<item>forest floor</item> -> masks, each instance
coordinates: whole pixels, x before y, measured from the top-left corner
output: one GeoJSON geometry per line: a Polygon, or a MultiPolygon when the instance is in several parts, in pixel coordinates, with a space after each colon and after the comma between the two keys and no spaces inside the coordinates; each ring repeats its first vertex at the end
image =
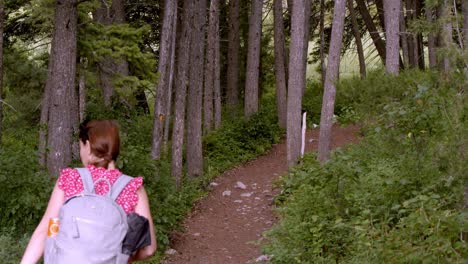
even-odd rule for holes
{"type": "MultiPolygon", "coordinates": [[[[280,143],[274,145],[271,150],[264,155],[223,173],[213,180],[210,185],[212,189],[207,196],[197,202],[192,211],[183,222],[184,232],[176,232],[171,235],[171,248],[166,251],[166,256],[162,263],[167,264],[180,263],[203,264],[224,264],[255,263],[265,262],[268,256],[262,255],[260,247],[263,232],[270,229],[277,219],[274,213],[274,197],[280,190],[274,187],[274,182],[282,175],[287,174],[286,149],[286,143],[283,139],[280,143]]],[[[333,148],[358,141],[359,127],[352,125],[345,127],[334,125],[332,139],[333,148]]],[[[317,151],[319,129],[313,129],[306,132],[306,152],[317,151]]]]}

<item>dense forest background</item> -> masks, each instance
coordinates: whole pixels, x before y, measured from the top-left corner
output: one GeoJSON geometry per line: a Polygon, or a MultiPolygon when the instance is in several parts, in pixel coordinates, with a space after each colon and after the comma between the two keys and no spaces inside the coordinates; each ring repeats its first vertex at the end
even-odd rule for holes
{"type": "MultiPolygon", "coordinates": [[[[0,257],[4,263],[17,263],[35,226],[44,212],[51,189],[61,169],[68,166],[80,166],[76,132],[80,123],[86,119],[109,118],[119,120],[124,149],[117,165],[128,175],[143,175],[153,211],[160,253],[169,245],[168,233],[175,229],[195,200],[204,195],[210,180],[224,170],[260,155],[285,136],[290,173],[277,184],[283,191],[277,200],[281,222],[265,235],[269,241],[265,248],[273,263],[324,263],[425,262],[460,263],[468,258],[466,209],[468,202],[466,163],[467,108],[465,91],[468,73],[468,3],[462,0],[355,0],[318,1],[302,0],[151,0],[54,0],[0,0],[0,183],[3,187],[0,197],[0,257]],[[331,153],[330,137],[334,124],[357,123],[363,127],[360,144],[331,153]],[[307,124],[320,126],[319,152],[301,157],[301,125],[303,112],[307,112],[307,124]]],[[[149,261],[158,263],[160,255],[149,261]]]]}

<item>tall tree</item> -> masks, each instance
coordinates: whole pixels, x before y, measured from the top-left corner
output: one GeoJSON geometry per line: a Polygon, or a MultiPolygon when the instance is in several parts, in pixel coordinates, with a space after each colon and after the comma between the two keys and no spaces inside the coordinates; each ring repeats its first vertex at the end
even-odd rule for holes
{"type": "Polygon", "coordinates": [[[324,85],[325,81],[326,70],[325,57],[325,34],[324,30],[325,16],[325,10],[326,12],[325,5],[325,0],[320,0],[320,19],[319,23],[320,37],[320,60],[321,76],[321,80],[322,86],[324,85]]]}
{"type": "MultiPolygon", "coordinates": [[[[436,40],[435,35],[433,31],[429,31],[427,39],[428,39],[428,54],[429,68],[433,68],[437,67],[436,50],[436,40]]],[[[426,5],[425,13],[426,15],[426,19],[429,24],[433,24],[433,9],[430,5],[426,5]]]]}
{"type": "Polygon", "coordinates": [[[229,3],[228,39],[227,68],[227,81],[226,102],[229,107],[237,106],[239,103],[239,71],[240,63],[239,65],[240,56],[239,52],[240,48],[240,0],[230,0],[229,3]]]}
{"type": "Polygon", "coordinates": [[[3,38],[4,26],[5,8],[4,1],[0,0],[0,145],[2,141],[3,129],[3,78],[3,73],[4,69],[3,64],[3,45],[4,41],[3,38]]]}
{"type": "Polygon", "coordinates": [[[204,55],[205,39],[206,13],[206,0],[194,0],[194,13],[192,26],[190,66],[189,84],[187,108],[187,153],[187,172],[189,177],[194,177],[201,176],[203,172],[202,134],[202,114],[203,92],[204,55]]]}
{"type": "Polygon", "coordinates": [[[328,60],[322,105],[320,124],[318,156],[318,161],[325,162],[329,159],[331,148],[332,122],[334,111],[336,88],[335,83],[337,80],[339,69],[340,55],[342,44],[343,31],[344,27],[345,10],[346,0],[335,0],[333,20],[328,60]]]}
{"type": "Polygon", "coordinates": [[[221,85],[221,50],[220,41],[221,37],[220,28],[220,10],[219,5],[216,10],[216,14],[214,17],[215,21],[214,22],[215,33],[214,40],[215,45],[214,50],[215,50],[214,59],[214,116],[215,122],[214,120],[215,129],[218,129],[221,125],[222,114],[221,85]]]}
{"type": "Polygon", "coordinates": [[[77,0],[55,0],[55,6],[54,27],[51,51],[49,62],[45,96],[49,98],[42,107],[47,107],[46,111],[48,116],[47,123],[47,144],[48,150],[46,163],[50,175],[57,176],[62,168],[68,165],[72,159],[72,114],[73,110],[71,106],[77,103],[72,101],[76,96],[74,95],[76,71],[77,39],[77,0]]]}
{"type": "Polygon", "coordinates": [[[287,104],[287,158],[288,166],[295,166],[300,156],[301,136],[301,119],[302,93],[305,86],[308,42],[305,37],[308,33],[308,23],[307,25],[309,10],[306,9],[309,5],[308,0],[299,0],[294,2],[294,7],[292,12],[291,25],[291,38],[289,62],[289,70],[287,104]]]}
{"type": "Polygon", "coordinates": [[[165,0],[164,15],[162,28],[159,54],[158,71],[160,77],[156,89],[156,96],[154,110],[151,155],[152,159],[159,159],[163,142],[163,131],[166,117],[166,112],[167,94],[170,89],[169,84],[171,64],[172,46],[175,45],[172,41],[173,30],[177,5],[177,1],[171,0],[165,0]]]}
{"type": "Polygon", "coordinates": [[[403,59],[403,63],[404,67],[408,67],[409,65],[409,52],[407,32],[403,5],[401,5],[400,13],[401,11],[401,13],[399,17],[400,19],[400,31],[401,33],[400,38],[402,53],[403,59]]]}
{"type": "Polygon", "coordinates": [[[173,19],[173,25],[171,35],[171,39],[172,43],[171,48],[171,53],[169,74],[169,78],[167,96],[165,115],[166,116],[165,121],[164,127],[163,146],[167,147],[169,138],[170,124],[170,119],[172,108],[173,87],[175,71],[175,61],[177,38],[177,32],[179,17],[176,7],[175,13],[173,19]]]}
{"type": "Polygon", "coordinates": [[[352,26],[353,33],[355,38],[355,40],[358,56],[359,61],[360,75],[362,79],[365,78],[366,74],[366,67],[365,63],[364,52],[360,34],[359,27],[356,16],[354,8],[353,0],[347,0],[348,7],[350,15],[352,26]]]}
{"type": "Polygon", "coordinates": [[[382,63],[386,61],[385,47],[385,43],[384,42],[381,38],[378,30],[374,23],[373,19],[368,10],[366,4],[364,0],[356,0],[357,6],[362,18],[371,37],[379,55],[381,57],[382,63]]]}
{"type": "Polygon", "coordinates": [[[285,58],[285,43],[283,15],[283,11],[282,0],[274,0],[274,38],[275,60],[275,67],[276,89],[276,98],[278,117],[279,124],[281,128],[286,128],[287,107],[287,92],[286,81],[285,58]]]}
{"type": "Polygon", "coordinates": [[[247,58],[246,79],[245,84],[244,107],[244,114],[247,118],[258,111],[258,104],[259,82],[260,59],[262,18],[263,0],[253,0],[252,2],[251,13],[249,19],[248,53],[247,58]]]}
{"type": "Polygon", "coordinates": [[[384,0],[385,25],[386,45],[386,60],[385,64],[387,73],[392,74],[398,74],[399,70],[399,54],[400,50],[399,39],[399,26],[400,18],[399,20],[401,5],[401,0],[384,0]]]}
{"type": "Polygon", "coordinates": [[[177,51],[177,65],[175,83],[175,95],[174,118],[174,122],[172,134],[171,173],[175,180],[177,188],[181,189],[183,166],[183,150],[185,126],[186,98],[187,92],[188,68],[190,52],[189,48],[191,43],[190,28],[192,12],[192,0],[184,0],[183,5],[183,10],[181,22],[180,38],[178,36],[177,51]]]}
{"type": "Polygon", "coordinates": [[[452,45],[453,39],[453,35],[452,30],[453,30],[451,21],[452,15],[452,1],[448,0],[444,0],[442,7],[442,17],[443,23],[442,34],[441,38],[442,44],[445,50],[445,53],[442,60],[442,69],[444,73],[449,74],[451,70],[451,66],[450,59],[448,53],[448,51],[452,45]]]}
{"type": "Polygon", "coordinates": [[[468,49],[468,2],[466,1],[462,1],[463,22],[463,33],[464,45],[464,49],[468,49]]]}
{"type": "MultiPolygon", "coordinates": [[[[128,76],[129,72],[128,67],[128,62],[124,57],[117,60],[107,55],[98,62],[99,76],[99,81],[103,92],[104,102],[105,106],[110,106],[111,100],[115,93],[115,88],[113,82],[116,76],[128,76]]],[[[106,26],[125,23],[125,0],[112,0],[110,6],[108,1],[102,1],[101,6],[96,9],[95,14],[95,20],[100,23],[106,26]]]]}
{"type": "MultiPolygon", "coordinates": [[[[418,50],[417,37],[415,33],[413,32],[408,32],[407,37],[409,61],[409,67],[414,68],[418,66],[418,50]]],[[[407,24],[409,24],[416,19],[416,13],[414,0],[406,0],[406,20],[407,24]]]]}
{"type": "Polygon", "coordinates": [[[215,50],[216,46],[217,22],[217,17],[219,17],[218,10],[219,0],[210,0],[209,18],[209,22],[207,36],[206,58],[205,71],[204,91],[203,100],[204,98],[203,108],[204,114],[203,119],[203,123],[204,133],[207,134],[211,131],[214,125],[214,106],[215,72],[215,50]]]}

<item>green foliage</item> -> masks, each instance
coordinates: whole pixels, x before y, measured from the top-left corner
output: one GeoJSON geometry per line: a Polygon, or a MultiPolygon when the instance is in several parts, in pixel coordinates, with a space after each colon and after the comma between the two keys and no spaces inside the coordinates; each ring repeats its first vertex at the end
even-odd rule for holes
{"type": "Polygon", "coordinates": [[[266,252],[273,255],[272,263],[460,263],[467,259],[468,246],[460,237],[462,231],[467,230],[466,214],[463,210],[463,191],[467,181],[466,174],[466,111],[463,94],[457,79],[445,83],[436,75],[414,72],[411,79],[406,73],[399,77],[388,77],[379,84],[374,81],[375,76],[369,76],[370,80],[363,81],[362,89],[358,89],[354,80],[349,83],[342,82],[341,87],[353,87],[340,93],[347,96],[340,100],[362,100],[351,105],[358,110],[357,115],[369,117],[369,111],[376,113],[371,124],[364,129],[365,138],[358,144],[335,152],[332,159],[322,167],[312,155],[305,158],[303,164],[280,181],[283,192],[276,200],[280,205],[278,212],[282,218],[280,223],[267,233],[269,242],[265,247],[266,252]],[[365,97],[365,93],[380,95],[373,100],[365,97]],[[367,91],[366,82],[372,83],[371,92],[367,91]],[[389,82],[396,88],[390,91],[389,82]]]}
{"type": "Polygon", "coordinates": [[[43,214],[47,205],[47,201],[52,189],[53,184],[48,179],[47,175],[40,173],[40,169],[37,165],[37,158],[34,151],[27,145],[20,145],[18,141],[11,141],[7,139],[0,151],[0,184],[2,187],[2,192],[0,192],[0,225],[2,228],[1,233],[6,232],[20,234],[32,231],[32,228],[36,225],[43,214]],[[10,145],[9,142],[15,143],[10,145]]]}
{"type": "Polygon", "coordinates": [[[323,97],[323,90],[322,85],[318,82],[309,80],[305,91],[302,106],[302,111],[307,112],[307,123],[309,127],[313,124],[320,124],[321,105],[323,97]]]}
{"type": "Polygon", "coordinates": [[[273,105],[264,109],[247,120],[243,118],[236,118],[223,122],[222,127],[204,138],[204,156],[207,160],[209,166],[208,170],[213,170],[215,167],[218,170],[223,170],[235,163],[246,161],[264,152],[270,148],[272,144],[278,142],[282,132],[276,122],[275,111],[270,111],[273,105]]]}

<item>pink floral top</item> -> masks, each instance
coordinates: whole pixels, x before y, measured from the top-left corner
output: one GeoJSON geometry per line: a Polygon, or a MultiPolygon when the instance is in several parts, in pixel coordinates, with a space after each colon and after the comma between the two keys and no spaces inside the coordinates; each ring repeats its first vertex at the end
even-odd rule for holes
{"type": "MultiPolygon", "coordinates": [[[[77,170],[72,168],[67,168],[62,171],[58,179],[58,187],[65,192],[65,200],[77,194],[81,193],[84,189],[82,180],[77,170]]],[[[122,206],[123,209],[127,214],[135,211],[135,207],[138,202],[138,196],[136,192],[143,184],[143,177],[135,177],[130,181],[117,198],[116,203],[122,206]]],[[[109,170],[101,167],[96,167],[92,165],[88,165],[87,167],[90,171],[94,182],[101,178],[108,179],[112,185],[122,173],[117,169],[113,169],[109,170]]],[[[107,182],[101,181],[95,185],[95,190],[96,194],[103,195],[107,193],[109,188],[107,182]]]]}

